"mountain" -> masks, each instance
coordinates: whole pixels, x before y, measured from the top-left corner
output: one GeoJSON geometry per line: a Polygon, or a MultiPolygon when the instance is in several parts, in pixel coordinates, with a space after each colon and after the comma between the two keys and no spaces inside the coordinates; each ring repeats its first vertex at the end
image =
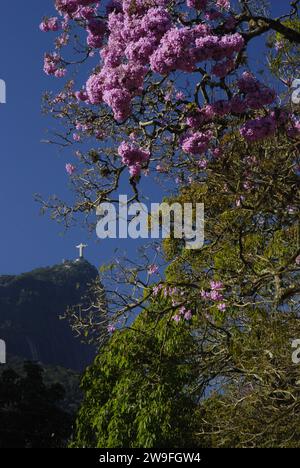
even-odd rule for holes
{"type": "Polygon", "coordinates": [[[84,259],[74,261],[68,261],[60,265],[56,265],[52,267],[36,269],[31,272],[13,276],[0,276],[0,338],[6,342],[7,353],[14,356],[18,356],[27,360],[38,361],[44,364],[59,366],[81,372],[84,368],[92,362],[95,356],[94,346],[81,343],[79,339],[75,338],[67,320],[60,319],[68,307],[82,302],[82,297],[87,293],[89,285],[98,277],[97,269],[84,259]]]}

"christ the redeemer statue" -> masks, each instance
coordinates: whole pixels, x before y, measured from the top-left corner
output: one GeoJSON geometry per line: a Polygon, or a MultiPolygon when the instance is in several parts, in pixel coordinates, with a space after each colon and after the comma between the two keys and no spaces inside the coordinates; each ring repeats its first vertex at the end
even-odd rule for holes
{"type": "Polygon", "coordinates": [[[81,244],[83,243],[79,244],[79,245],[75,247],[78,249],[79,249],[79,258],[81,259],[85,256],[83,255],[84,253],[84,249],[88,246],[85,244],[81,244]]]}

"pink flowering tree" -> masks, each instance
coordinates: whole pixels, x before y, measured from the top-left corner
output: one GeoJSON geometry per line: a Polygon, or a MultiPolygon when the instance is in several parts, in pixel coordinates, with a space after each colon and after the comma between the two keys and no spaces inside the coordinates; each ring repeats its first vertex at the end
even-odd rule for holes
{"type": "MultiPolygon", "coordinates": [[[[78,153],[80,171],[89,164],[89,178],[102,190],[101,198],[106,198],[116,190],[122,173],[128,168],[130,181],[135,193],[138,182],[145,174],[167,171],[170,177],[194,174],[198,167],[212,162],[228,149],[222,140],[231,127],[237,130],[246,142],[258,141],[274,135],[279,128],[284,131],[297,133],[299,126],[294,114],[284,106],[280,107],[274,83],[269,86],[257,79],[247,64],[247,50],[253,40],[269,31],[277,31],[282,40],[297,45],[300,41],[300,31],[285,25],[284,19],[272,19],[263,16],[255,2],[220,0],[171,1],[167,0],[94,2],[86,0],[57,0],[55,5],[58,16],[45,18],[40,26],[42,31],[52,31],[57,34],[54,52],[45,54],[44,72],[57,78],[70,77],[65,89],[52,99],[47,95],[47,101],[52,113],[65,121],[68,132],[63,144],[80,143],[87,139],[92,150],[86,156],[79,148],[78,153]],[[72,78],[70,67],[78,65],[85,69],[76,82],[72,78]]],[[[291,19],[298,14],[295,6],[290,12],[291,19]]],[[[94,201],[99,202],[99,194],[86,209],[92,209],[94,201]]]]}
{"type": "MultiPolygon", "coordinates": [[[[121,183],[128,181],[129,204],[143,197],[143,178],[150,177],[158,178],[168,194],[176,193],[182,201],[204,201],[208,206],[207,241],[215,245],[222,236],[220,230],[235,228],[235,237],[230,242],[239,246],[239,254],[243,267],[240,274],[254,286],[245,292],[235,274],[222,263],[221,271],[217,272],[214,254],[206,255],[191,268],[191,260],[177,244],[167,245],[161,261],[168,264],[168,284],[158,277],[157,265],[159,252],[156,245],[153,255],[143,253],[139,264],[134,269],[118,262],[119,273],[113,272],[113,281],[132,285],[137,293],[114,294],[113,303],[118,316],[148,302],[152,296],[162,295],[170,301],[166,307],[174,321],[191,321],[199,300],[220,317],[226,313],[227,291],[233,291],[234,302],[239,308],[256,294],[260,275],[256,263],[260,254],[257,247],[255,254],[245,253],[246,233],[256,236],[263,225],[266,232],[275,231],[275,227],[295,228],[299,199],[297,195],[299,160],[299,107],[292,102],[292,76],[297,70],[296,55],[299,51],[298,1],[291,2],[282,17],[272,18],[264,4],[255,1],[203,0],[118,0],[97,2],[90,0],[55,0],[55,15],[43,19],[39,29],[56,34],[54,51],[45,54],[44,72],[64,81],[61,92],[45,94],[45,110],[64,123],[65,133],[54,137],[50,142],[74,149],[73,159],[67,162],[66,169],[72,181],[75,197],[72,206],[55,199],[44,204],[68,223],[77,213],[94,214],[100,202],[115,200],[121,183]],[[252,45],[259,41],[261,50],[266,39],[270,48],[271,76],[265,59],[265,73],[260,76],[251,64],[252,45]],[[155,289],[149,287],[154,276],[157,281],[155,289]],[[280,171],[274,160],[278,156],[280,171]],[[227,214],[233,211],[235,220],[227,214]],[[270,224],[268,217],[277,221],[270,224]],[[226,223],[222,217],[226,211],[226,223]]],[[[278,284],[276,272],[269,273],[275,287],[260,293],[268,297],[275,294],[278,305],[283,297],[290,298],[297,293],[294,288],[286,297],[278,284]]],[[[300,254],[299,245],[287,255],[286,261],[293,265],[300,254]]]]}

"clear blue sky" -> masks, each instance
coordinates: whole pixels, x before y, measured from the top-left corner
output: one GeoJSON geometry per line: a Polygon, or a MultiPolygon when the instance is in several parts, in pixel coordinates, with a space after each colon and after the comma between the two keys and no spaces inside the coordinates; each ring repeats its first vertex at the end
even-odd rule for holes
{"type": "MultiPolygon", "coordinates": [[[[115,241],[102,241],[98,244],[95,233],[90,238],[85,230],[75,228],[60,236],[62,228],[46,216],[39,216],[39,207],[33,198],[34,193],[41,193],[46,196],[54,193],[63,197],[68,194],[68,179],[65,173],[64,167],[69,158],[54,147],[40,142],[45,136],[47,126],[51,129],[53,122],[41,115],[41,96],[45,90],[55,88],[59,83],[43,74],[42,69],[43,54],[47,50],[51,51],[51,35],[40,33],[38,26],[42,17],[53,12],[53,0],[19,0],[12,2],[2,2],[0,22],[0,79],[5,79],[7,86],[7,105],[0,105],[0,159],[1,163],[0,178],[1,241],[0,260],[0,274],[20,273],[36,267],[49,265],[59,262],[64,258],[76,258],[75,244],[83,241],[89,244],[87,258],[97,266],[109,260],[115,247],[127,248],[126,241],[120,244],[115,241]]],[[[290,3],[285,0],[272,0],[275,11],[290,3]]],[[[153,201],[157,201],[157,190],[153,201]]]]}

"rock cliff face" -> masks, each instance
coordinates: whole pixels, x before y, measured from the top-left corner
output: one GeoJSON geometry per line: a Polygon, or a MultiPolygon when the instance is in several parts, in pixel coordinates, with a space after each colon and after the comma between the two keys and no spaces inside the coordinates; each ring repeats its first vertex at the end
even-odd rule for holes
{"type": "Polygon", "coordinates": [[[15,276],[0,276],[0,338],[6,341],[7,353],[30,360],[39,361],[45,364],[58,365],[63,367],[81,371],[92,362],[95,355],[95,349],[91,346],[80,342],[74,335],[67,321],[60,319],[68,307],[80,303],[82,297],[87,291],[88,285],[96,279],[98,272],[94,266],[82,259],[74,262],[69,261],[52,267],[38,269],[31,272],[15,276]]]}

